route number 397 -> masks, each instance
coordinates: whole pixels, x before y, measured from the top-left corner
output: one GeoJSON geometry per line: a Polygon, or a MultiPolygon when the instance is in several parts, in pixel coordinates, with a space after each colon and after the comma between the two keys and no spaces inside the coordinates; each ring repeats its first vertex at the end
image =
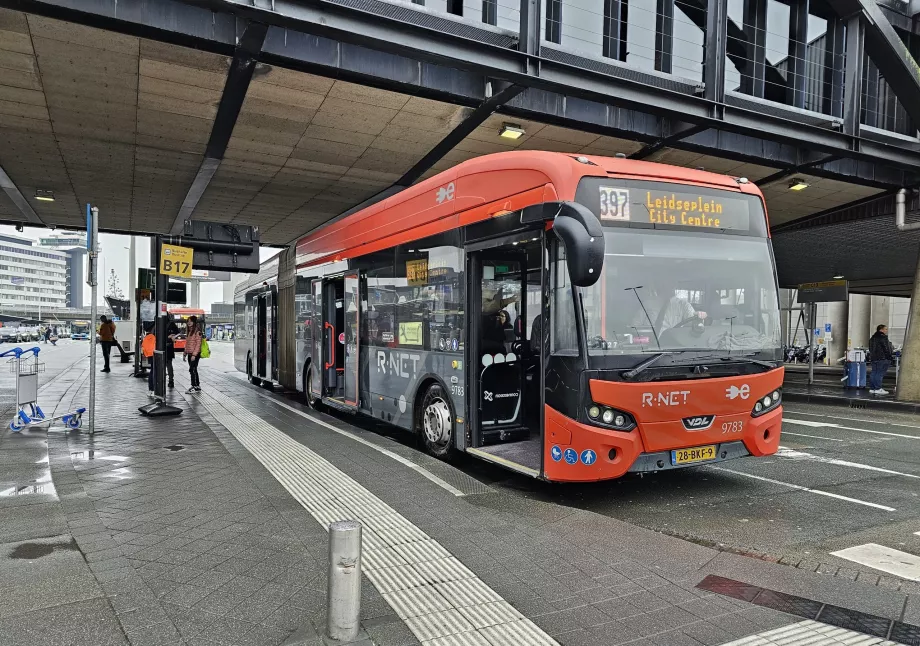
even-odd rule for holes
{"type": "Polygon", "coordinates": [[[722,423],[722,430],[723,434],[739,433],[743,431],[743,421],[739,420],[735,421],[727,422],[722,423]]]}
{"type": "Polygon", "coordinates": [[[630,210],[629,193],[628,189],[601,186],[600,189],[600,214],[601,220],[612,221],[630,221],[630,210]]]}

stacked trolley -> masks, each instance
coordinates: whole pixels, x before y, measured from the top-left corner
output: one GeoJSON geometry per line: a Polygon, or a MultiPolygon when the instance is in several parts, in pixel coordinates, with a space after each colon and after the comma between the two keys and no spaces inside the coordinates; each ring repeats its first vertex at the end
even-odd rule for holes
{"type": "Polygon", "coordinates": [[[13,415],[8,427],[14,432],[19,432],[27,427],[51,423],[59,418],[65,426],[76,429],[82,425],[82,414],[87,409],[79,408],[61,416],[47,417],[38,404],[38,375],[45,371],[45,364],[39,360],[40,347],[25,349],[16,347],[0,354],[0,359],[7,359],[8,368],[6,372],[15,383],[15,388],[3,387],[0,391],[0,412],[7,408],[13,415]],[[9,399],[8,393],[14,393],[14,399],[9,399]]]}

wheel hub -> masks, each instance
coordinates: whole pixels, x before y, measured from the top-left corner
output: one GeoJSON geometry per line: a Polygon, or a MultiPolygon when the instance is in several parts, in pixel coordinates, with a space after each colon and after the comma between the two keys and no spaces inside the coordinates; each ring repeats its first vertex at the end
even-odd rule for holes
{"type": "Polygon", "coordinates": [[[441,399],[436,399],[427,406],[423,414],[423,427],[427,438],[431,443],[441,445],[446,443],[450,440],[451,418],[450,409],[445,401],[441,399]]]}

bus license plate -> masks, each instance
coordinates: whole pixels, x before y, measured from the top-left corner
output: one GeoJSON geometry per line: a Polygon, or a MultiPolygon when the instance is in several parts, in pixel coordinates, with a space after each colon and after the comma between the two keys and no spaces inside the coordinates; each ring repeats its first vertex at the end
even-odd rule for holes
{"type": "Polygon", "coordinates": [[[716,445],[703,446],[676,450],[671,451],[671,459],[672,465],[677,465],[694,463],[710,461],[716,459],[716,445]]]}

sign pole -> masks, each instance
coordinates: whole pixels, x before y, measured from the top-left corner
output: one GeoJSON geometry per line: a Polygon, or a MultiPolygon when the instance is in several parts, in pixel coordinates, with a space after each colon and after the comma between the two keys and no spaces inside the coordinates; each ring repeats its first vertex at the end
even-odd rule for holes
{"type": "Polygon", "coordinates": [[[98,241],[98,208],[87,203],[87,245],[89,260],[87,281],[91,288],[91,313],[90,336],[90,375],[88,413],[89,411],[89,434],[94,435],[95,411],[96,355],[96,336],[95,329],[98,312],[97,297],[97,267],[99,246],[98,241]]]}
{"type": "Polygon", "coordinates": [[[809,362],[808,385],[811,386],[814,382],[814,373],[815,335],[814,326],[816,323],[817,307],[816,303],[812,303],[810,307],[810,323],[809,328],[810,332],[809,349],[809,362]]]}

